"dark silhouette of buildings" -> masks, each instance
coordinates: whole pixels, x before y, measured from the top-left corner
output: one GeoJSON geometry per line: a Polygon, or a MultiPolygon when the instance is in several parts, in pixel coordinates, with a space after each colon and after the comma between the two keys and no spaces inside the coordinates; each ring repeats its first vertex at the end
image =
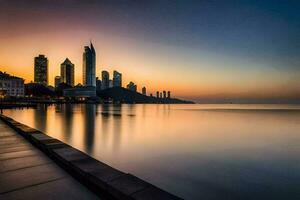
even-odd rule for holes
{"type": "Polygon", "coordinates": [[[55,76],[54,82],[55,84],[55,88],[57,88],[61,82],[61,76],[55,76]]]}
{"type": "Polygon", "coordinates": [[[167,98],[170,99],[171,97],[171,92],[169,90],[167,93],[167,98]]]}
{"type": "Polygon", "coordinates": [[[67,57],[64,62],[61,65],[61,82],[64,83],[65,83],[73,87],[74,85],[74,65],[67,57]]]}
{"type": "Polygon", "coordinates": [[[45,85],[48,85],[48,59],[43,55],[39,55],[39,56],[34,58],[34,82],[37,83],[45,85]]]}
{"type": "Polygon", "coordinates": [[[127,85],[127,89],[128,89],[135,92],[137,91],[137,85],[132,82],[131,82],[127,85]]]}
{"type": "Polygon", "coordinates": [[[159,98],[159,91],[156,92],[156,97],[159,98]]]}
{"type": "Polygon", "coordinates": [[[109,72],[107,71],[102,71],[102,86],[101,84],[102,90],[109,88],[109,72]]]}
{"type": "Polygon", "coordinates": [[[166,91],[163,91],[163,97],[165,100],[166,96],[166,91]]]}
{"type": "Polygon", "coordinates": [[[113,71],[113,87],[122,87],[122,74],[117,71],[113,71]]]}
{"type": "Polygon", "coordinates": [[[102,82],[97,76],[96,79],[96,87],[97,91],[101,90],[102,88],[102,82]]]}
{"type": "Polygon", "coordinates": [[[96,71],[96,53],[92,43],[91,42],[90,47],[85,45],[83,56],[83,85],[86,86],[92,86],[96,87],[96,75],[95,77],[96,71]]]}
{"type": "Polygon", "coordinates": [[[142,93],[143,95],[147,95],[146,92],[146,87],[143,87],[142,89],[142,93]]]}

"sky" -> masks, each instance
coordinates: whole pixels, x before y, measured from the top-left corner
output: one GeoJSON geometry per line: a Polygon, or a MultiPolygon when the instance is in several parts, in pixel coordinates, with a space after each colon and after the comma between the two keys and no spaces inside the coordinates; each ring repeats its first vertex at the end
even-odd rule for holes
{"type": "Polygon", "coordinates": [[[22,77],[28,82],[33,81],[33,58],[39,54],[45,54],[49,60],[49,82],[53,85],[54,77],[60,74],[60,65],[67,56],[75,65],[75,83],[82,83],[82,55],[85,45],[92,41],[96,50],[97,59],[96,64],[98,77],[102,70],[107,70],[111,73],[116,70],[122,73],[124,86],[130,81],[136,82],[139,91],[144,85],[149,93],[154,93],[158,90],[170,90],[173,96],[199,102],[221,100],[267,100],[276,99],[291,100],[300,99],[300,2],[291,0],[150,0],[46,0],[0,0],[0,70],[22,77]]]}

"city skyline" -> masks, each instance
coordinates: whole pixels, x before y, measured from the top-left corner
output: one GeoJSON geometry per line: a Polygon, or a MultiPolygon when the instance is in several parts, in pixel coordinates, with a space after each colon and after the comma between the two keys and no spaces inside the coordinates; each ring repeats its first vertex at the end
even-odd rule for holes
{"type": "Polygon", "coordinates": [[[33,81],[33,57],[40,54],[45,54],[49,61],[49,83],[54,86],[54,77],[59,74],[60,63],[67,57],[75,64],[75,84],[82,83],[82,48],[91,38],[97,51],[96,76],[101,77],[101,71],[105,69],[112,74],[113,70],[121,71],[124,76],[124,85],[132,81],[140,88],[147,85],[147,92],[155,94],[156,90],[173,90],[175,96],[198,101],[204,99],[256,99],[275,98],[290,99],[299,98],[300,92],[300,67],[298,55],[299,51],[297,35],[299,31],[299,15],[297,11],[300,5],[296,2],[288,4],[279,1],[275,3],[269,1],[250,4],[249,1],[239,2],[230,1],[226,4],[214,2],[194,2],[184,3],[176,1],[167,6],[164,2],[144,3],[105,4],[91,1],[85,3],[74,0],[57,2],[53,4],[46,0],[37,3],[33,1],[22,2],[8,1],[2,1],[0,26],[5,27],[0,34],[0,64],[1,70],[16,76],[21,76],[28,82],[33,81]],[[79,14],[79,8],[84,11],[89,14],[79,14]],[[134,18],[138,14],[144,23],[134,18]],[[76,2],[79,6],[70,6],[72,2],[76,2]],[[195,8],[202,12],[189,12],[195,8]],[[37,23],[42,19],[45,23],[37,23]],[[98,9],[104,11],[99,14],[98,9]],[[11,12],[19,14],[10,15],[11,12]]]}

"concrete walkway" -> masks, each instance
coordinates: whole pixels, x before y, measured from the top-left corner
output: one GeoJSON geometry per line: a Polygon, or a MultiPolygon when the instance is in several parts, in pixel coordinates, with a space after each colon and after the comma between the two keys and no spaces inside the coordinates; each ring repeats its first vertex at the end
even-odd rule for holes
{"type": "Polygon", "coordinates": [[[29,199],[33,200],[42,199],[46,200],[51,199],[55,200],[64,199],[76,199],[80,200],[89,199],[100,199],[98,197],[84,186],[79,183],[44,154],[9,127],[0,120],[0,200],[21,200],[29,199]]]}

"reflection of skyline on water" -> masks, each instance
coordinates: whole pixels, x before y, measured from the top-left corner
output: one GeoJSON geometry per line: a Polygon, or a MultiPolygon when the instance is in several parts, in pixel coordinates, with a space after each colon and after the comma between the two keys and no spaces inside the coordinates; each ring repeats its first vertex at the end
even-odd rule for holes
{"type": "Polygon", "coordinates": [[[300,167],[294,164],[300,162],[300,150],[294,147],[299,146],[300,136],[300,110],[289,111],[294,108],[299,110],[300,106],[264,105],[126,105],[113,105],[109,104],[97,105],[91,104],[79,105],[63,104],[61,105],[40,105],[38,109],[18,110],[6,110],[5,113],[17,120],[34,127],[81,150],[102,161],[126,172],[132,173],[179,196],[189,199],[221,199],[226,195],[234,199],[283,199],[284,194],[288,194],[293,197],[297,197],[297,188],[300,183],[300,167]],[[268,191],[255,188],[269,188],[268,191]]]}

